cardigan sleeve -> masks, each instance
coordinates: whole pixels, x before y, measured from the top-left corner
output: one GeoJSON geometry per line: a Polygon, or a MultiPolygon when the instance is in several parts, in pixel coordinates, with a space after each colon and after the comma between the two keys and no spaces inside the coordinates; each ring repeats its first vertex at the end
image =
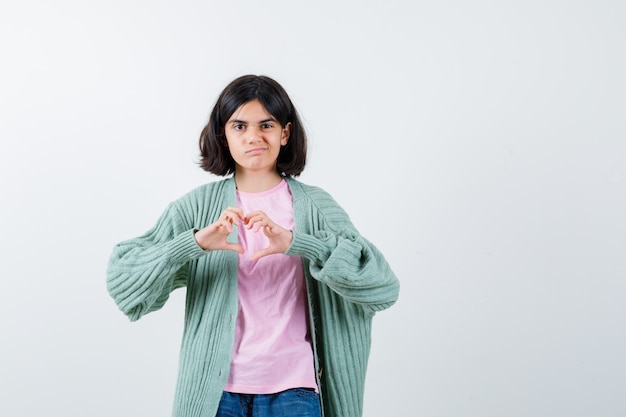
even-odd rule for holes
{"type": "Polygon", "coordinates": [[[107,268],[107,289],[121,311],[133,322],[146,314],[162,307],[173,290],[186,285],[190,261],[198,258],[206,253],[195,241],[193,228],[185,224],[183,217],[179,215],[176,206],[173,202],[161,216],[155,225],[142,236],[124,241],[115,246],[109,260],[107,268]]]}
{"type": "Polygon", "coordinates": [[[388,308],[397,301],[399,293],[399,281],[381,252],[376,246],[359,234],[346,213],[326,192],[316,189],[316,194],[310,199],[312,210],[307,213],[316,220],[311,221],[310,230],[293,230],[293,242],[285,254],[302,256],[309,261],[309,270],[313,278],[325,284],[335,292],[346,299],[370,309],[372,313],[388,308]]]}

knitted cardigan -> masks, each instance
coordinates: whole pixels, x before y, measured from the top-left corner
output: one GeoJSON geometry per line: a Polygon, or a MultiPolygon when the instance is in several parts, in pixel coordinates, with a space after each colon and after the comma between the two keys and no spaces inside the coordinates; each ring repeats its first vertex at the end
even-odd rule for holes
{"type": "MultiPolygon", "coordinates": [[[[115,246],[107,268],[107,289],[121,311],[133,321],[163,306],[174,289],[186,286],[186,302],[184,328],[179,361],[179,372],[173,410],[173,417],[206,417],[215,415],[228,377],[234,340],[238,304],[237,287],[237,253],[230,251],[205,251],[197,245],[194,236],[195,231],[215,222],[226,207],[236,205],[235,178],[230,177],[197,188],[170,204],[154,226],[142,236],[122,242],[115,246]]],[[[398,298],[399,282],[381,253],[357,232],[346,213],[325,191],[286,177],[293,197],[295,224],[292,244],[285,254],[302,256],[308,293],[311,329],[317,375],[324,417],[362,417],[364,385],[371,340],[371,322],[375,313],[392,305],[398,298]]],[[[237,242],[236,228],[227,240],[237,242]]]]}

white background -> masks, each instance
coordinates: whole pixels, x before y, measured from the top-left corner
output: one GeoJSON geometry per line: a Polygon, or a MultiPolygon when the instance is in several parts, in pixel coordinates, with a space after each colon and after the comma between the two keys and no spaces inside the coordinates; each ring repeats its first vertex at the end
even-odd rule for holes
{"type": "Polygon", "coordinates": [[[177,291],[163,309],[131,324],[116,308],[105,288],[105,267],[114,244],[147,231],[167,204],[199,184],[215,180],[196,165],[198,136],[219,93],[234,77],[248,73],[271,75],[288,90],[310,134],[310,163],[300,179],[328,190],[350,214],[360,231],[383,251],[402,283],[400,301],[376,317],[364,416],[578,417],[626,415],[626,115],[626,3],[620,0],[432,1],[272,1],[6,1],[0,7],[0,409],[1,416],[170,416],[183,316],[184,290],[177,291]]]}

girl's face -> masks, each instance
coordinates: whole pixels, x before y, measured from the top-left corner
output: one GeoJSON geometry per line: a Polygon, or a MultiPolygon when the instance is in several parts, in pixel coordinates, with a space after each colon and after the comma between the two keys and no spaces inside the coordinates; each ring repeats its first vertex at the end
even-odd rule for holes
{"type": "Polygon", "coordinates": [[[290,123],[283,127],[278,122],[264,107],[257,99],[243,104],[232,114],[225,126],[225,133],[229,150],[236,164],[236,173],[264,173],[276,171],[276,163],[281,147],[287,144],[290,132],[290,123]]]}

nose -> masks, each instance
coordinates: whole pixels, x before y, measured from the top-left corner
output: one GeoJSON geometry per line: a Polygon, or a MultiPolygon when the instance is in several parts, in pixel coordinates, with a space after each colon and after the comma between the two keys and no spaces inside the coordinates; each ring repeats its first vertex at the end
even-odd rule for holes
{"type": "Polygon", "coordinates": [[[246,138],[248,142],[252,143],[261,140],[261,129],[258,127],[251,126],[250,128],[249,126],[246,132],[246,138]]]}

